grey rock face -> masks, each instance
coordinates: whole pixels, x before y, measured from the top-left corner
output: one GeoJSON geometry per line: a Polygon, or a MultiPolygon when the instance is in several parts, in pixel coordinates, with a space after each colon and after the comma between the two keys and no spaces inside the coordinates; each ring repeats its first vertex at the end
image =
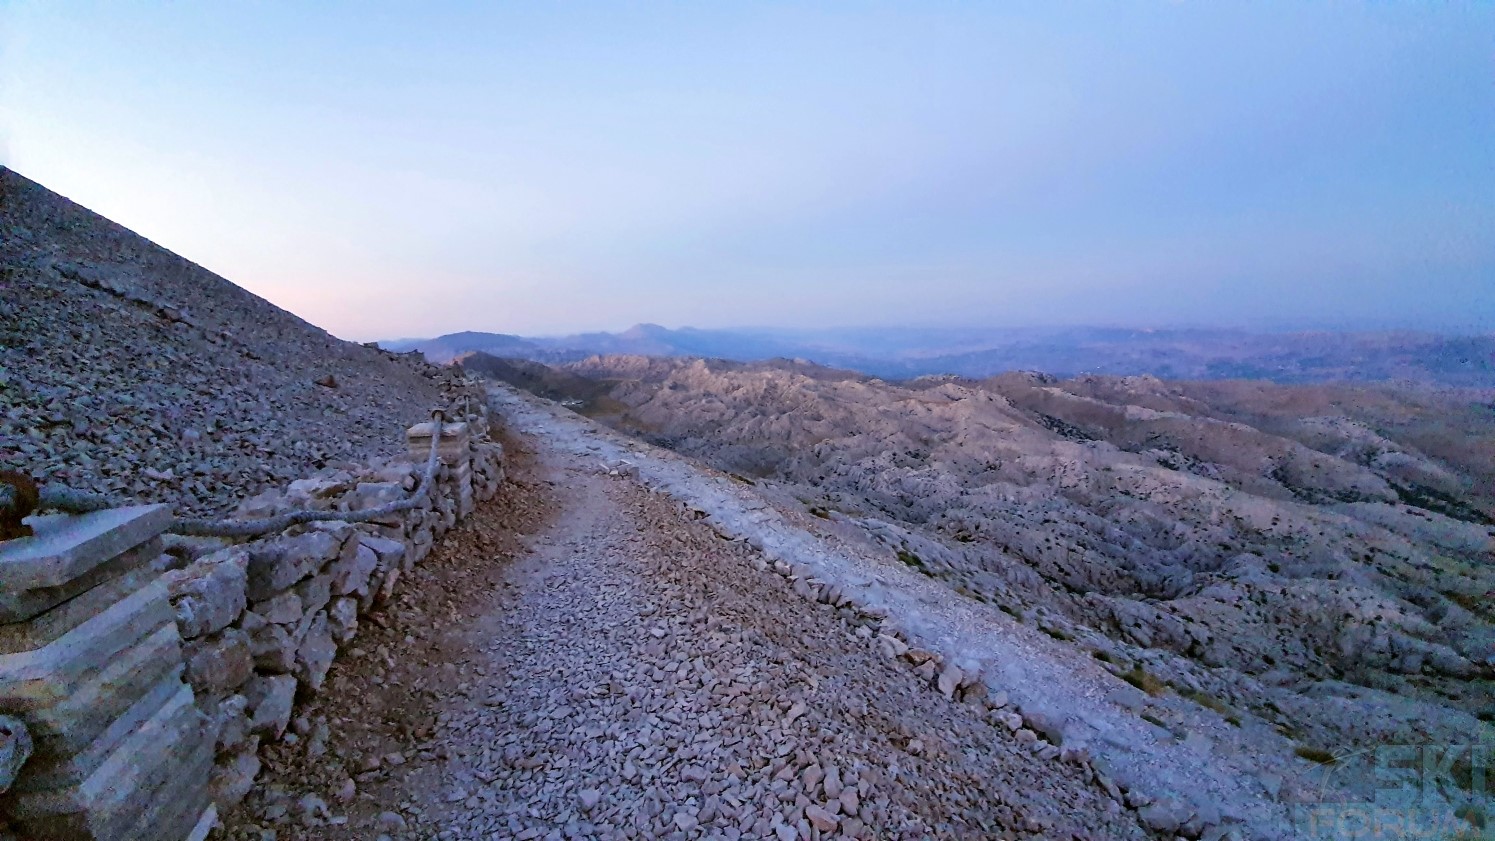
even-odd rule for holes
{"type": "Polygon", "coordinates": [[[191,639],[220,631],[236,620],[245,608],[249,554],[242,549],[235,547],[210,554],[184,569],[168,573],[167,580],[182,637],[191,639]]]}
{"type": "Polygon", "coordinates": [[[253,675],[254,662],[249,635],[239,628],[229,628],[218,634],[191,641],[184,645],[187,679],[197,693],[212,698],[229,694],[245,683],[253,675]]]}
{"type": "Polygon", "coordinates": [[[282,538],[272,543],[256,545],[250,553],[248,568],[248,598],[257,602],[277,595],[323,567],[328,562],[337,557],[343,542],[336,536],[325,531],[313,530],[296,536],[282,538]]]}
{"type": "Polygon", "coordinates": [[[336,646],[326,611],[323,610],[314,615],[303,639],[296,652],[295,673],[300,683],[313,692],[319,689],[336,654],[336,646]]]}
{"type": "Polygon", "coordinates": [[[30,756],[32,751],[32,741],[28,730],[23,722],[13,717],[0,715],[0,794],[9,789],[17,774],[30,756]]]}
{"type": "Polygon", "coordinates": [[[253,733],[278,740],[289,724],[296,692],[296,678],[290,675],[265,675],[256,677],[245,687],[244,694],[252,715],[250,728],[253,733]]]}

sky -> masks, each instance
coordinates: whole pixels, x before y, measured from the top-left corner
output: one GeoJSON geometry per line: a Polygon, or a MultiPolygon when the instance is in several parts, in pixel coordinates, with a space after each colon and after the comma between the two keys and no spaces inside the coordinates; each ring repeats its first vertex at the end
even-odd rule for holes
{"type": "Polygon", "coordinates": [[[79,3],[0,0],[0,162],[342,337],[361,341],[475,330],[540,335],[658,323],[675,326],[1037,325],[1395,327],[1495,332],[1495,3],[1062,2],[676,3],[79,3]]]}

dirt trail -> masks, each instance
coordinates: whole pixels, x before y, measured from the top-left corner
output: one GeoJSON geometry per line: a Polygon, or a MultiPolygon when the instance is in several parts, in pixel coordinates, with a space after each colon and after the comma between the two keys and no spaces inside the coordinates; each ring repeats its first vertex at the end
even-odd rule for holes
{"type": "Polygon", "coordinates": [[[329,690],[304,712],[295,744],[275,746],[263,789],[230,819],[232,838],[326,838],[774,838],[1144,838],[1133,813],[1121,810],[1079,767],[1039,759],[981,707],[946,701],[904,668],[880,657],[854,612],[797,598],[782,577],[760,573],[762,557],[629,478],[607,476],[585,457],[510,440],[512,485],[421,566],[405,594],[335,667],[329,690]]]}

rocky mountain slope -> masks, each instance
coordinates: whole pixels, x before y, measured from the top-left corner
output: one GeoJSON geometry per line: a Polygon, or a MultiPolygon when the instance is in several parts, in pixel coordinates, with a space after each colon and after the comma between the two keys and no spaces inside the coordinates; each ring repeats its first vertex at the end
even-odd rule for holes
{"type": "Polygon", "coordinates": [[[796,363],[750,364],[599,356],[564,368],[609,386],[577,406],[614,426],[700,459],[769,490],[795,495],[808,513],[851,529],[967,600],[988,603],[1031,624],[1149,692],[1176,692],[1240,726],[1268,726],[1293,739],[1304,757],[1326,757],[1385,744],[1462,744],[1495,738],[1495,567],[1495,418],[1488,393],[1439,395],[1390,389],[1278,387],[1255,383],[1168,383],[1151,378],[1055,378],[1018,373],[981,381],[931,377],[900,385],[796,363]]]}
{"type": "Polygon", "coordinates": [[[419,360],[343,341],[10,170],[0,168],[0,461],[9,469],[125,500],[173,502],[184,512],[220,512],[259,490],[301,477],[332,462],[399,452],[401,428],[422,419],[439,403],[441,374],[419,360]]]}

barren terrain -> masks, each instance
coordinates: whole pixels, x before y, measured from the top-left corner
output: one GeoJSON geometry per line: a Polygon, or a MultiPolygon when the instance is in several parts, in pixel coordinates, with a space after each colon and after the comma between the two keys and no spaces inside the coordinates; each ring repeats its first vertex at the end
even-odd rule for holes
{"type": "Polygon", "coordinates": [[[684,515],[678,504],[548,438],[508,438],[511,484],[418,569],[416,579],[329,675],[330,691],[301,713],[297,737],[272,749],[268,781],[229,822],[229,837],[258,840],[269,829],[280,839],[451,838],[764,838],[1144,838],[1146,829],[1079,766],[1046,762],[982,706],[943,699],[913,672],[881,657],[856,616],[824,604],[807,606],[779,576],[763,575],[760,552],[684,515]]]}
{"type": "Polygon", "coordinates": [[[1491,740],[1495,651],[1491,451],[1495,448],[1489,396],[1339,387],[1281,387],[1250,383],[1168,383],[1151,378],[1057,380],[1027,373],[980,381],[928,377],[900,385],[796,363],[740,364],[606,356],[567,366],[553,384],[581,374],[611,387],[587,394],[577,407],[625,431],[707,462],[769,492],[793,498],[810,515],[856,532],[959,597],[1003,611],[1140,687],[1178,695],[1238,727],[1269,726],[1301,757],[1328,759],[1387,744],[1464,744],[1491,740]]]}
{"type": "Polygon", "coordinates": [[[174,503],[182,513],[222,513],[246,497],[338,462],[392,454],[402,449],[401,431],[441,403],[441,373],[421,360],[345,342],[132,232],[0,166],[0,464],[48,481],[118,499],[174,503]]]}

